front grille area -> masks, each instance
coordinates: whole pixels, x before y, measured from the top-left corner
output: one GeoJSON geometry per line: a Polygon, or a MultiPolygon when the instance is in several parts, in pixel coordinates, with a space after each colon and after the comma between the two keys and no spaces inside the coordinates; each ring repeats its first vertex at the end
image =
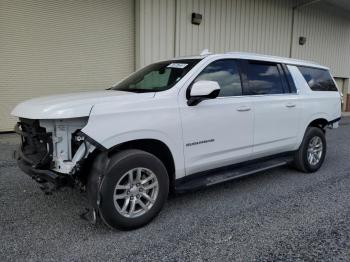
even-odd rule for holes
{"type": "Polygon", "coordinates": [[[47,133],[45,128],[40,127],[38,120],[25,119],[21,118],[20,119],[15,128],[16,133],[20,134],[22,139],[21,148],[21,158],[30,165],[35,168],[42,169],[49,169],[51,165],[52,161],[52,156],[53,146],[51,133],[47,133]]]}

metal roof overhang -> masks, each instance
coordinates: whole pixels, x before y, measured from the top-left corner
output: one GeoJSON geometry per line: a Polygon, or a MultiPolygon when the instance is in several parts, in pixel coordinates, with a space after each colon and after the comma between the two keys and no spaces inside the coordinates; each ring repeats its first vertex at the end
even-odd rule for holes
{"type": "Polygon", "coordinates": [[[332,11],[340,15],[350,18],[350,0],[321,0],[320,3],[320,5],[324,7],[327,10],[332,11]]]}
{"type": "Polygon", "coordinates": [[[350,1],[348,0],[324,0],[325,4],[326,2],[327,4],[335,7],[345,11],[350,12],[350,1]]]}

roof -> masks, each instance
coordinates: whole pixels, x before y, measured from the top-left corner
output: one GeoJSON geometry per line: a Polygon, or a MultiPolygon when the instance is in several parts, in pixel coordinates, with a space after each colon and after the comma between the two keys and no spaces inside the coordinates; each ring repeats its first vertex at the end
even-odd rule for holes
{"type": "Polygon", "coordinates": [[[325,0],[324,2],[327,4],[334,6],[339,9],[343,10],[347,12],[350,12],[350,1],[348,0],[325,0]]]}
{"type": "Polygon", "coordinates": [[[284,57],[275,56],[260,54],[245,52],[226,52],[228,53],[220,54],[211,54],[200,56],[193,56],[181,57],[173,58],[178,60],[185,59],[201,59],[210,57],[227,58],[247,59],[252,60],[266,61],[271,62],[282,63],[286,64],[304,66],[313,67],[330,70],[327,66],[323,66],[315,62],[295,59],[284,57]]]}

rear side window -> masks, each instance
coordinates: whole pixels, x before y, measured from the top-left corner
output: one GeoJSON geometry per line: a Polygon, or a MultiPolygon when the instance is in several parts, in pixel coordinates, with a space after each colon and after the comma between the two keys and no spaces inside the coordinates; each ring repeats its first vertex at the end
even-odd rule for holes
{"type": "Polygon", "coordinates": [[[278,64],[271,63],[257,62],[248,62],[247,65],[247,70],[246,70],[248,85],[246,91],[247,95],[253,95],[276,94],[280,94],[284,93],[284,83],[285,79],[282,80],[282,76],[278,64]]]}
{"type": "Polygon", "coordinates": [[[306,81],[311,89],[311,90],[316,91],[337,91],[337,88],[328,70],[314,68],[301,66],[297,66],[306,81]]]}

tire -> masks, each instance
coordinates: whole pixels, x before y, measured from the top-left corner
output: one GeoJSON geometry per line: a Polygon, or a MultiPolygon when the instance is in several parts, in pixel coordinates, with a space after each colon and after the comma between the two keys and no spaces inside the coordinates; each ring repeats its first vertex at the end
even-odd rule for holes
{"type": "Polygon", "coordinates": [[[324,130],[320,128],[316,127],[308,127],[304,135],[304,137],[300,147],[295,153],[294,158],[294,164],[295,168],[302,172],[309,173],[316,172],[322,165],[324,161],[326,153],[326,142],[324,130]],[[320,145],[322,146],[315,146],[320,145]]]}
{"type": "Polygon", "coordinates": [[[121,152],[111,157],[104,176],[101,182],[99,193],[101,200],[98,207],[99,213],[103,221],[109,226],[116,229],[126,230],[135,229],[143,226],[150,222],[161,210],[167,198],[169,190],[169,179],[166,168],[158,158],[151,154],[141,150],[129,149],[121,152]],[[130,176],[133,180],[130,183],[130,176]],[[146,193],[148,198],[144,197],[146,193]],[[142,207],[139,201],[143,203],[142,207]],[[150,180],[145,182],[148,178],[150,180]]]}

